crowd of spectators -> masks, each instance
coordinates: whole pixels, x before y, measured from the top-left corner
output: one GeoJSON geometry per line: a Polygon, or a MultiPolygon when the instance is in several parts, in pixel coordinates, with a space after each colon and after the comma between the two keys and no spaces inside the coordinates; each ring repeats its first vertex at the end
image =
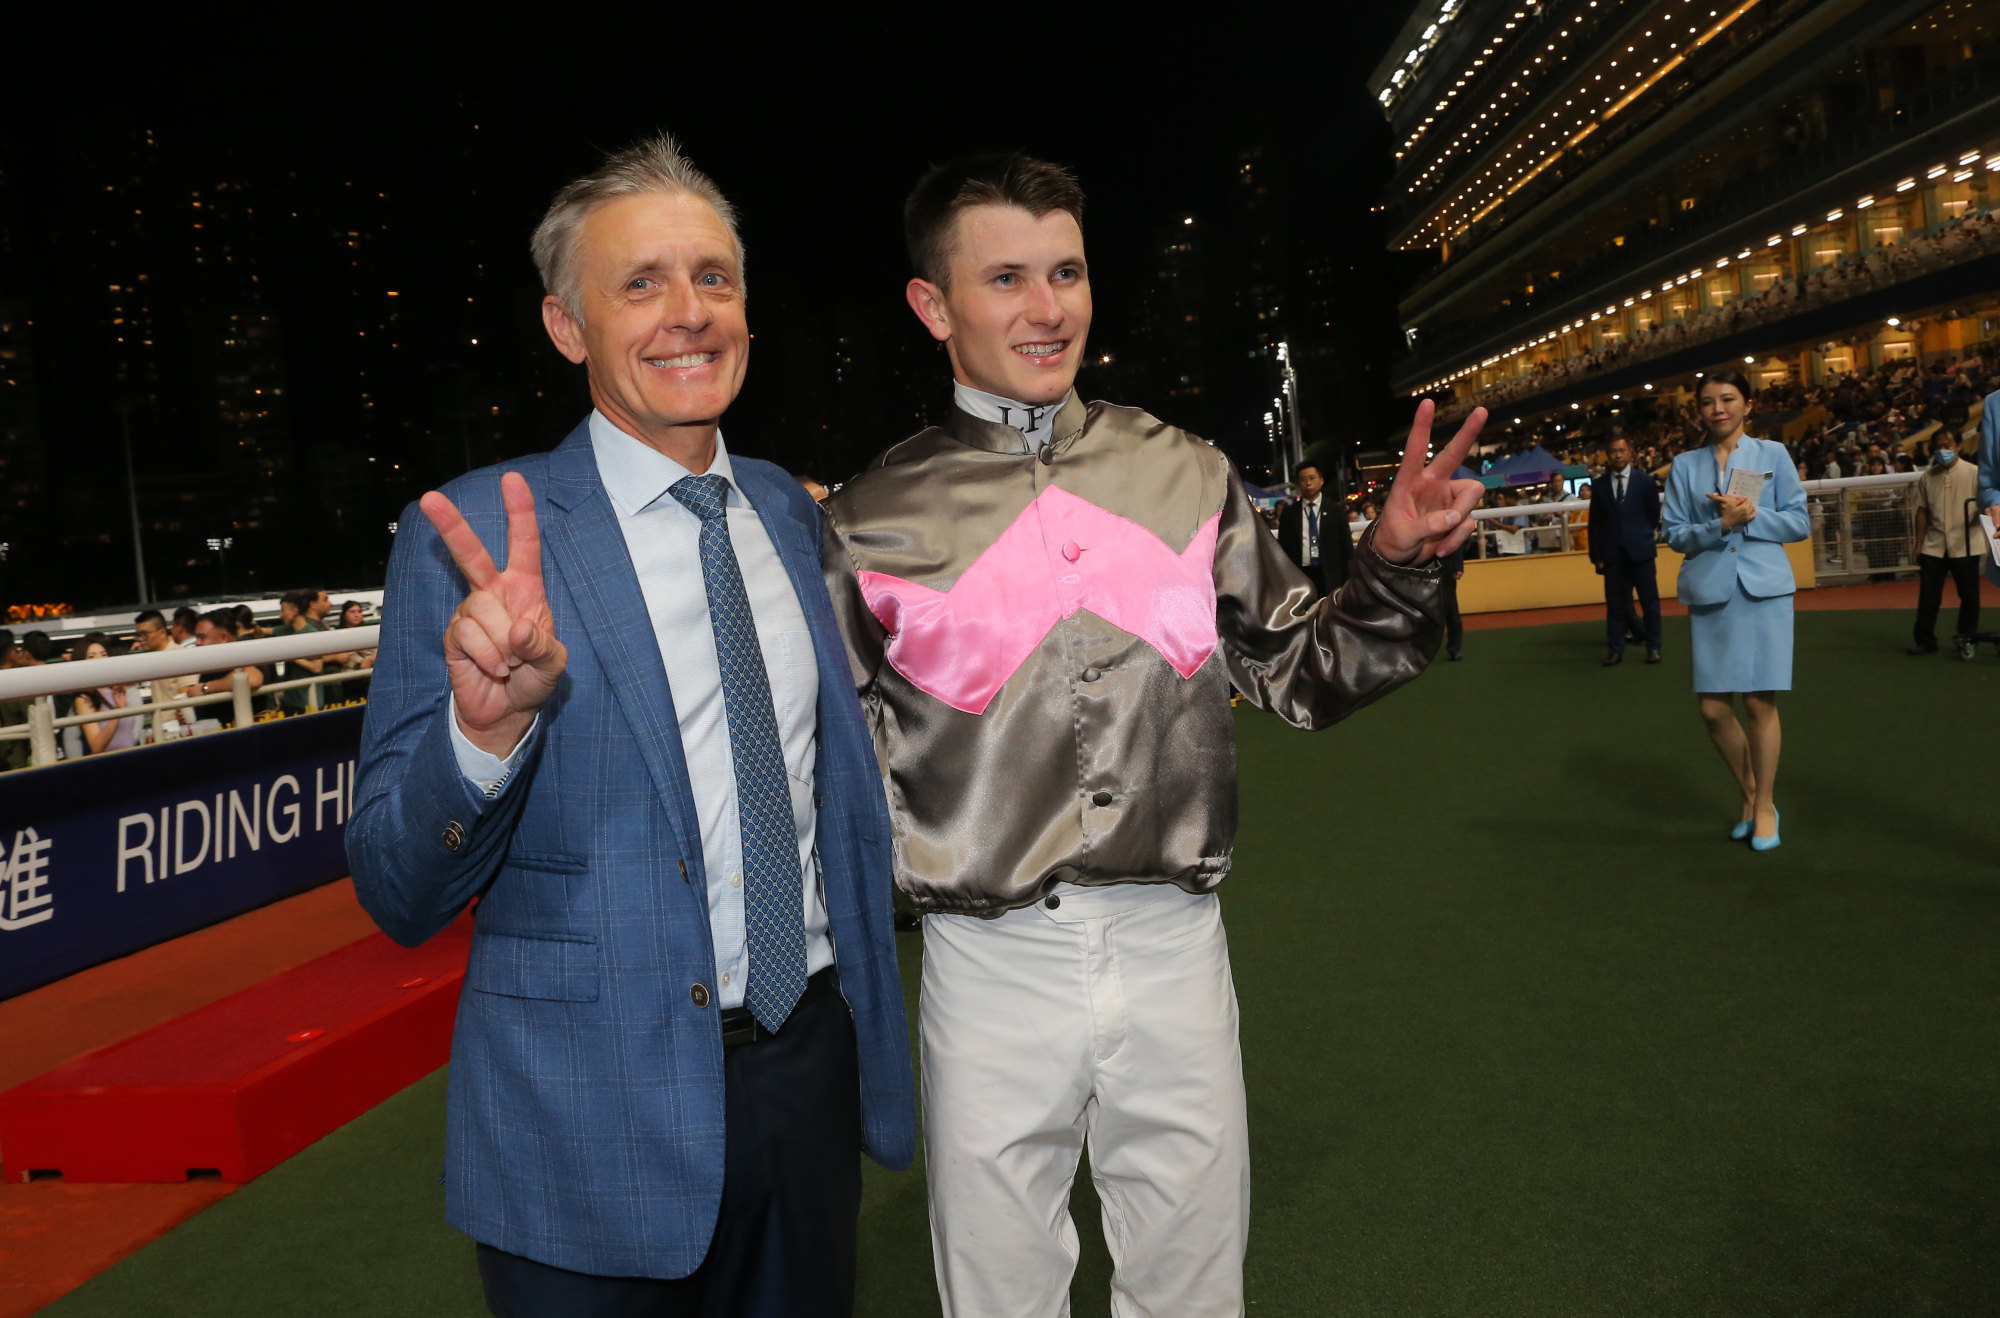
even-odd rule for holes
{"type": "MultiPolygon", "coordinates": [[[[2000,360],[1974,354],[1963,359],[1945,358],[1925,367],[1907,359],[1845,375],[1822,387],[1783,382],[1758,391],[1749,428],[1760,437],[1785,444],[1805,480],[1920,470],[1930,453],[1929,437],[1942,425],[1963,432],[1974,427],[1983,396],[2000,388],[2000,360]]],[[[1630,440],[1638,466],[1661,475],[1677,454],[1708,442],[1693,405],[1664,398],[1639,398],[1601,405],[1507,435],[1488,446],[1481,459],[1488,462],[1538,445],[1566,464],[1601,472],[1614,437],[1630,440]]]]}
{"type": "MultiPolygon", "coordinates": [[[[324,589],[290,591],[280,598],[278,617],[267,626],[247,604],[225,605],[202,612],[183,605],[170,617],[153,608],[135,616],[129,639],[94,630],[58,646],[44,630],[31,630],[17,638],[12,631],[0,628],[0,670],[109,657],[117,653],[188,649],[189,674],[128,685],[83,688],[54,697],[56,718],[146,706],[178,698],[222,696],[216,703],[144,712],[62,728],[58,740],[58,754],[65,760],[172,740],[231,726],[235,677],[240,672],[252,693],[253,717],[260,719],[308,712],[314,702],[304,686],[265,692],[264,687],[308,676],[373,668],[375,650],[361,649],[261,665],[230,666],[226,656],[207,652],[214,646],[282,634],[359,627],[369,621],[365,604],[354,599],[343,603],[337,615],[324,589]]],[[[318,704],[324,707],[365,696],[365,681],[321,683],[318,704]]],[[[27,739],[0,739],[0,770],[25,767],[32,756],[27,739]]],[[[0,701],[0,727],[26,724],[31,700],[0,701]]]]}
{"type": "Polygon", "coordinates": [[[1678,321],[1658,323],[1639,333],[1576,356],[1537,364],[1529,373],[1509,379],[1438,410],[1439,422],[1459,419],[1476,405],[1495,409],[1542,392],[1583,381],[1613,369],[1642,362],[1867,293],[2000,250],[2000,215],[1983,212],[1957,219],[1902,243],[1876,248],[1863,255],[1845,257],[1793,279],[1779,280],[1759,293],[1678,321]]]}

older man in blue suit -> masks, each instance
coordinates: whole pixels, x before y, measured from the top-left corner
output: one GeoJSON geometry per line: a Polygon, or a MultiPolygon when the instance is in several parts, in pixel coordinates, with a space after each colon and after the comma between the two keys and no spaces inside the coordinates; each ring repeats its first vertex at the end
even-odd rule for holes
{"type": "Polygon", "coordinates": [[[1659,487],[1650,474],[1634,466],[1630,442],[1621,436],[1612,442],[1607,470],[1593,485],[1588,529],[1589,555],[1604,578],[1607,618],[1608,652],[1603,664],[1608,667],[1622,662],[1634,588],[1639,592],[1649,664],[1660,662],[1662,647],[1661,607],[1656,574],[1656,535],[1661,509],[1659,487]]]}
{"type": "Polygon", "coordinates": [[[749,345],[735,216],[718,190],[663,136],[621,153],[561,192],[534,236],[546,329],[561,352],[586,367],[595,411],[555,451],[462,476],[406,514],[393,560],[348,849],[361,902],[392,937],[414,945],[479,901],[453,1047],[446,1159],[447,1220],[476,1241],[486,1299],[494,1314],[833,1315],[851,1311],[862,1151],[895,1168],[914,1155],[914,1096],[892,932],[888,824],[876,762],[819,568],[819,510],[783,470],[727,452],[718,421],[741,387],[749,345]]]}

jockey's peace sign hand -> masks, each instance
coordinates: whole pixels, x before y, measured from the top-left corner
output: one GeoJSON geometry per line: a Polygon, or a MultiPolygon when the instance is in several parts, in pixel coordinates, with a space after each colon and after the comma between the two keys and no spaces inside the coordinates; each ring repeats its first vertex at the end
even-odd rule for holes
{"type": "Polygon", "coordinates": [[[1468,515],[1485,492],[1481,481],[1451,479],[1483,427],[1488,412],[1476,407],[1444,450],[1426,466],[1433,403],[1426,398],[1419,405],[1400,468],[1375,527],[1375,548],[1390,562],[1412,567],[1450,554],[1463,544],[1474,525],[1468,515]]]}
{"type": "Polygon", "coordinates": [[[533,497],[523,476],[511,472],[502,476],[501,489],[507,513],[507,570],[500,571],[474,531],[448,498],[436,490],[423,495],[419,505],[436,529],[471,588],[446,626],[444,651],[460,727],[470,741],[493,755],[505,757],[517,746],[566,667],[566,649],[556,637],[543,583],[539,534],[533,497]]]}

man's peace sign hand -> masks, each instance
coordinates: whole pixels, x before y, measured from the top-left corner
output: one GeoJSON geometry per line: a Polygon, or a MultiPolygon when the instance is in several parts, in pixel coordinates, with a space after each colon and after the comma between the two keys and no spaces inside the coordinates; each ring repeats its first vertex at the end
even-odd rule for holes
{"type": "Polygon", "coordinates": [[[419,503],[472,588],[446,625],[444,651],[460,727],[472,744],[503,758],[519,744],[566,667],[567,650],[555,636],[543,582],[539,534],[533,497],[524,477],[511,471],[502,477],[501,488],[508,519],[506,571],[500,571],[472,528],[448,498],[436,490],[425,494],[419,503]]]}
{"type": "Polygon", "coordinates": [[[1426,466],[1434,404],[1428,398],[1420,403],[1400,467],[1375,528],[1375,548],[1390,562],[1412,567],[1452,553],[1464,543],[1474,524],[1468,516],[1485,491],[1481,481],[1451,479],[1483,427],[1488,412],[1476,407],[1444,450],[1426,466]]]}

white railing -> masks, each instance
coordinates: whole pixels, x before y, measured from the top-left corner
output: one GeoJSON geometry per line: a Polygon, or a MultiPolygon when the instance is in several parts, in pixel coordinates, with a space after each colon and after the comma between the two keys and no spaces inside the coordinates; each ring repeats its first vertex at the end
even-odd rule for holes
{"type": "MultiPolygon", "coordinates": [[[[1540,517],[1561,514],[1560,524],[1540,526],[1528,525],[1517,528],[1526,538],[1555,540],[1554,549],[1541,552],[1570,552],[1572,548],[1571,532],[1575,525],[1568,514],[1589,509],[1591,500],[1571,499],[1562,502],[1522,504],[1511,507],[1477,508],[1469,515],[1476,521],[1540,517]]],[[[1911,486],[1921,477],[1921,472],[1905,472],[1880,475],[1812,480],[1800,483],[1810,502],[1821,503],[1813,496],[1853,489],[1911,486]]],[[[1484,534],[1476,534],[1468,540],[1469,555],[1474,558],[1486,558],[1484,534]]],[[[1534,486],[1517,487],[1531,490],[1534,486]]]]}
{"type": "MultiPolygon", "coordinates": [[[[0,670],[0,700],[30,700],[27,724],[0,727],[0,740],[28,740],[35,767],[57,762],[57,734],[61,729],[121,718],[145,718],[161,712],[229,703],[235,728],[247,727],[255,720],[247,667],[373,649],[379,645],[380,627],[373,625],[223,643],[219,646],[198,646],[0,670]],[[232,670],[230,692],[155,700],[57,718],[53,699],[57,694],[132,686],[225,666],[232,670]]],[[[369,680],[373,669],[342,670],[264,684],[256,694],[306,689],[309,711],[320,708],[321,688],[330,683],[369,680]]]]}

